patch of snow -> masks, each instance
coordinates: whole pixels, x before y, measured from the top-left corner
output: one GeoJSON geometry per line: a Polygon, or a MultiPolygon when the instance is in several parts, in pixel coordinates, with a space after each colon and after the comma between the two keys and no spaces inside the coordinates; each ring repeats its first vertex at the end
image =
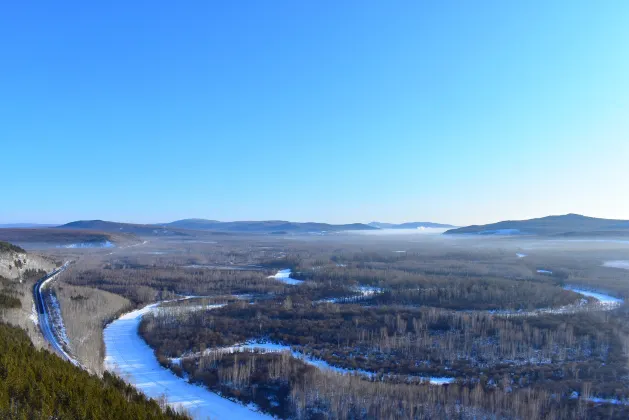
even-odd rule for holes
{"type": "Polygon", "coordinates": [[[538,273],[543,274],[547,274],[552,275],[553,273],[552,271],[544,269],[540,269],[536,270],[537,272],[538,273]]]}
{"type": "Polygon", "coordinates": [[[604,403],[618,405],[629,405],[629,401],[627,400],[622,400],[611,398],[607,398],[589,397],[591,398],[586,398],[586,401],[596,403],[604,403]]]}
{"type": "Polygon", "coordinates": [[[219,304],[208,304],[206,305],[191,305],[169,306],[159,307],[157,312],[164,314],[179,314],[185,312],[192,312],[206,310],[210,310],[218,308],[225,305],[219,304]]]}
{"type": "Polygon", "coordinates": [[[602,305],[611,306],[617,306],[623,303],[623,299],[618,298],[598,292],[578,288],[570,287],[564,287],[565,290],[570,290],[585,296],[594,298],[598,300],[602,305]]]}
{"type": "Polygon", "coordinates": [[[603,263],[603,267],[606,267],[624,269],[629,270],[629,261],[625,260],[617,260],[615,261],[607,261],[603,263]]]}
{"type": "Polygon", "coordinates": [[[601,310],[606,311],[614,309],[621,304],[623,300],[599,292],[566,286],[564,289],[569,290],[587,297],[595,298],[598,301],[592,302],[585,298],[576,303],[554,308],[542,308],[529,311],[523,310],[493,310],[488,312],[493,314],[510,317],[529,316],[538,316],[544,314],[569,314],[593,310],[601,310]]]}
{"type": "Polygon", "coordinates": [[[60,338],[64,347],[69,348],[70,346],[70,341],[67,335],[61,312],[60,305],[56,297],[52,292],[49,295],[51,310],[50,314],[52,319],[52,324],[57,336],[60,338]]]}
{"type": "Polygon", "coordinates": [[[273,276],[269,276],[269,278],[274,278],[277,280],[290,285],[298,285],[304,282],[301,280],[294,279],[290,277],[291,271],[291,269],[285,269],[283,270],[278,271],[278,273],[273,276]]]}
{"type": "Polygon", "coordinates": [[[164,395],[169,405],[175,408],[181,407],[186,409],[194,419],[204,419],[208,418],[217,419],[270,419],[271,417],[240,404],[222,397],[202,387],[187,382],[159,364],[152,349],[138,334],[138,328],[143,315],[155,309],[160,304],[156,303],[123,315],[106,327],[104,331],[105,353],[105,368],[118,374],[149,397],[156,399],[164,395]]]}
{"type": "Polygon", "coordinates": [[[448,384],[452,383],[456,380],[455,379],[450,377],[429,377],[431,378],[426,378],[424,379],[428,379],[431,384],[438,385],[448,384]]]}
{"type": "Polygon", "coordinates": [[[366,299],[375,295],[383,292],[382,288],[373,287],[369,286],[358,286],[351,289],[358,294],[349,296],[333,298],[318,300],[313,303],[348,303],[355,302],[366,299]]]}
{"type": "Polygon", "coordinates": [[[516,253],[516,256],[519,258],[523,258],[527,256],[527,254],[520,253],[516,253]]]}
{"type": "Polygon", "coordinates": [[[29,318],[37,327],[39,324],[39,322],[37,310],[35,303],[33,303],[32,306],[31,315],[30,313],[29,318]]]}

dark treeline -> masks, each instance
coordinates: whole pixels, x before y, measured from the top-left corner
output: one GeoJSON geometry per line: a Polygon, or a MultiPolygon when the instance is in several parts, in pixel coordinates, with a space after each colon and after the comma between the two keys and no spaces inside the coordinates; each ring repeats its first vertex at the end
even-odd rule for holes
{"type": "Polygon", "coordinates": [[[15,419],[107,419],[118,418],[149,419],[188,418],[165,407],[161,407],[156,401],[150,400],[120,379],[107,373],[100,379],[46,351],[35,349],[23,330],[0,323],[0,418],[15,419]]]}
{"type": "Polygon", "coordinates": [[[27,252],[22,248],[16,245],[4,241],[0,241],[0,253],[6,252],[25,253],[27,252]]]}
{"type": "Polygon", "coordinates": [[[386,291],[373,297],[373,304],[423,305],[465,310],[528,309],[551,307],[566,305],[578,301],[579,295],[573,292],[561,289],[552,280],[547,283],[529,280],[516,280],[487,276],[461,276],[450,273],[418,273],[389,268],[378,269],[370,268],[359,268],[346,266],[336,267],[326,266],[297,272],[292,276],[298,279],[331,285],[346,285],[357,284],[382,288],[386,291]]]}

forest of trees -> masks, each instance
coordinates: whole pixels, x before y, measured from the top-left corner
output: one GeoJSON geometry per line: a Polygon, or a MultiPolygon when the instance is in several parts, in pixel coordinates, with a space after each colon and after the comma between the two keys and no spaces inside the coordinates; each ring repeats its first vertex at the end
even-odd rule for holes
{"type": "Polygon", "coordinates": [[[481,381],[487,387],[504,380],[506,374],[515,389],[541,385],[556,392],[568,394],[577,388],[580,380],[592,381],[592,391],[602,395],[612,394],[618,397],[627,397],[624,378],[628,374],[622,340],[607,322],[608,314],[595,312],[566,315],[508,318],[480,312],[461,312],[441,310],[436,308],[402,309],[348,305],[323,304],[314,306],[291,299],[290,305],[279,299],[252,304],[239,302],[209,312],[205,311],[175,313],[167,311],[145,316],[141,326],[141,334],[160,356],[175,357],[250,340],[266,340],[294,346],[298,350],[324,360],[333,365],[351,369],[361,369],[385,375],[453,376],[470,383],[481,381]]]}
{"type": "Polygon", "coordinates": [[[44,350],[36,350],[25,333],[20,329],[0,322],[0,418],[15,419],[109,419],[113,418],[156,419],[186,419],[185,415],[177,413],[153,400],[148,400],[134,388],[126,384],[121,379],[106,373],[102,379],[91,375],[54,355],[44,350]]]}
{"type": "Polygon", "coordinates": [[[18,246],[8,242],[2,241],[0,241],[0,253],[7,252],[26,253],[26,251],[22,248],[18,246]]]}

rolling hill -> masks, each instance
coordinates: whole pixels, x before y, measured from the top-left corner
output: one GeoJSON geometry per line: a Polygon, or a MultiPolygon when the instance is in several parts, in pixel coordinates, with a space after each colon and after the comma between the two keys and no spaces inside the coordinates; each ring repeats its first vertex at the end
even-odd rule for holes
{"type": "Polygon", "coordinates": [[[354,230],[372,230],[376,228],[365,224],[358,223],[337,225],[324,223],[308,222],[304,223],[275,220],[269,221],[245,221],[223,222],[214,220],[196,219],[185,219],[163,224],[164,227],[194,230],[204,230],[229,232],[272,233],[276,232],[297,233],[320,232],[332,232],[354,230]]]}
{"type": "Polygon", "coordinates": [[[11,242],[20,246],[35,247],[44,246],[49,247],[73,247],[78,244],[89,244],[93,246],[100,246],[100,244],[127,242],[138,240],[130,235],[108,233],[100,231],[94,231],[86,229],[29,228],[5,228],[0,230],[0,241],[4,241],[11,242]]]}
{"type": "Polygon", "coordinates": [[[177,230],[169,229],[163,226],[158,225],[125,223],[99,220],[82,220],[72,222],[59,226],[53,229],[78,230],[95,231],[111,233],[123,233],[141,236],[186,236],[189,234],[177,230]]]}
{"type": "Polygon", "coordinates": [[[526,220],[504,221],[496,223],[483,225],[475,225],[448,230],[444,234],[505,235],[534,235],[557,236],[624,236],[629,235],[629,221],[625,220],[603,219],[574,214],[551,216],[526,220]]]}

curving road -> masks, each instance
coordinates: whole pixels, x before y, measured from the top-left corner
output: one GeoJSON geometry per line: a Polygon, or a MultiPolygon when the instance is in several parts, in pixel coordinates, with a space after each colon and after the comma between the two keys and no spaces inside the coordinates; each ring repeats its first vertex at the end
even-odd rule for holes
{"type": "Polygon", "coordinates": [[[53,332],[52,320],[51,320],[45,304],[44,296],[42,290],[62,272],[66,269],[70,262],[66,262],[64,265],[56,269],[37,281],[33,287],[33,297],[37,310],[40,329],[45,339],[59,356],[77,366],[81,366],[63,347],[53,332]]]}

